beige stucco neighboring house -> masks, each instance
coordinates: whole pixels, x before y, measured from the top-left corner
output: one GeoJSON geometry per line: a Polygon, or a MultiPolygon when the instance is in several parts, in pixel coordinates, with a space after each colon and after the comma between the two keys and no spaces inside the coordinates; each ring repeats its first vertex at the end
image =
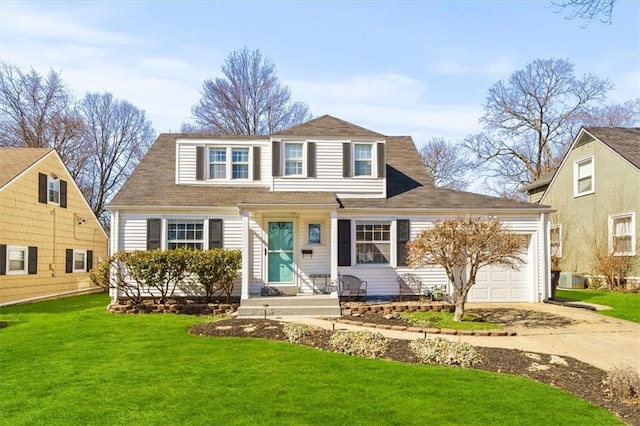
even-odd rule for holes
{"type": "Polygon", "coordinates": [[[532,201],[551,206],[556,211],[551,215],[550,238],[553,252],[558,256],[560,269],[564,272],[572,272],[599,276],[595,254],[604,251],[615,256],[631,257],[631,268],[628,276],[640,275],[640,260],[637,241],[640,230],[638,219],[640,211],[640,128],[584,127],[579,132],[555,174],[551,177],[546,176],[524,188],[532,201]]]}
{"type": "Polygon", "coordinates": [[[107,256],[107,236],[57,152],[53,149],[39,148],[0,148],[0,305],[30,301],[45,298],[76,294],[96,290],[89,280],[89,271],[107,256]]]}

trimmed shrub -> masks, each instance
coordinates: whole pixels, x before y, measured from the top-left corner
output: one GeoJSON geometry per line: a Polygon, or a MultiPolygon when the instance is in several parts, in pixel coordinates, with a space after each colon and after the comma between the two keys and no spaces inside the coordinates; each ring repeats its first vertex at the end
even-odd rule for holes
{"type": "Polygon", "coordinates": [[[640,374],[634,367],[627,365],[622,366],[617,366],[608,372],[606,380],[608,386],[613,396],[623,399],[631,399],[640,397],[640,374]]]}
{"type": "Polygon", "coordinates": [[[295,323],[285,323],[283,327],[284,334],[291,343],[299,343],[303,338],[314,335],[319,329],[305,324],[295,323]]]}
{"type": "Polygon", "coordinates": [[[381,334],[377,332],[361,331],[348,331],[342,330],[336,332],[331,336],[330,343],[330,347],[336,352],[357,356],[369,358],[379,358],[384,355],[390,342],[381,334]]]}
{"type": "Polygon", "coordinates": [[[422,338],[414,340],[410,343],[410,348],[422,363],[431,364],[455,365],[463,367],[467,367],[480,362],[479,356],[476,350],[471,344],[463,342],[453,342],[443,338],[422,338]]]}

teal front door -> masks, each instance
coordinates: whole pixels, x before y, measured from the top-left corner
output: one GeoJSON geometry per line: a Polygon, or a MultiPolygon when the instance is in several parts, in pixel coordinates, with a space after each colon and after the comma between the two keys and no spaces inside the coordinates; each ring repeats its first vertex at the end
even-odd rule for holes
{"type": "Polygon", "coordinates": [[[293,257],[294,253],[293,246],[294,241],[293,232],[293,222],[287,221],[270,221],[268,224],[268,258],[267,262],[268,266],[268,283],[293,283],[294,279],[293,269],[293,257]]]}

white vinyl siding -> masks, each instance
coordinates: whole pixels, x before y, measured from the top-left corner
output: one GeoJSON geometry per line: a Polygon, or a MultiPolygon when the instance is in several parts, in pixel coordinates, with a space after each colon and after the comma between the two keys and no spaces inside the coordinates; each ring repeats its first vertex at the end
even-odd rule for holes
{"type": "MultiPolygon", "coordinates": [[[[343,142],[350,142],[343,140],[309,140],[316,143],[316,177],[312,179],[304,177],[286,176],[273,178],[273,191],[324,191],[335,192],[343,198],[348,198],[362,196],[377,198],[383,198],[386,192],[386,179],[373,177],[343,178],[342,154],[343,142]]],[[[373,150],[375,152],[375,145],[371,145],[373,150]]],[[[375,158],[372,164],[375,169],[375,158]]]]}

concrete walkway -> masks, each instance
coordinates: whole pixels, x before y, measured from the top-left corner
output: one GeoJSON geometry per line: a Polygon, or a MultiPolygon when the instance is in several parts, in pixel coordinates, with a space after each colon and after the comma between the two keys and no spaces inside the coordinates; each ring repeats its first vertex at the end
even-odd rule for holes
{"type": "MultiPolygon", "coordinates": [[[[516,331],[516,336],[499,337],[438,335],[451,340],[468,342],[478,346],[507,348],[572,357],[607,371],[615,366],[630,365],[634,367],[640,372],[640,324],[605,316],[588,310],[549,304],[506,304],[479,304],[467,305],[467,309],[480,309],[489,308],[498,310],[506,308],[530,312],[532,314],[507,329],[516,331]],[[551,314],[553,321],[541,320],[548,319],[551,314]]],[[[372,330],[372,328],[340,323],[325,319],[302,317],[277,318],[283,321],[299,322],[327,329],[372,330]]],[[[374,329],[387,337],[401,339],[412,339],[423,337],[423,333],[378,329],[374,329]]]]}

